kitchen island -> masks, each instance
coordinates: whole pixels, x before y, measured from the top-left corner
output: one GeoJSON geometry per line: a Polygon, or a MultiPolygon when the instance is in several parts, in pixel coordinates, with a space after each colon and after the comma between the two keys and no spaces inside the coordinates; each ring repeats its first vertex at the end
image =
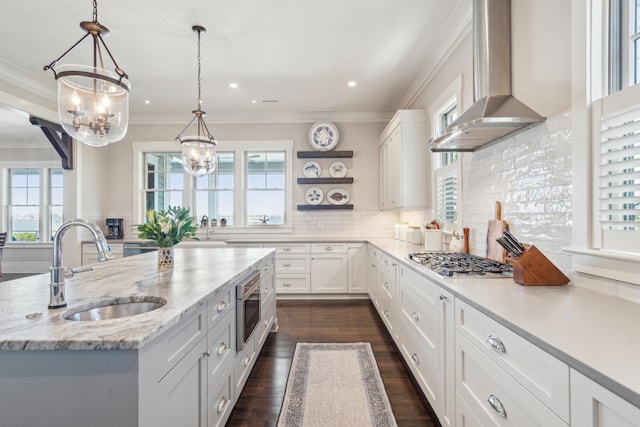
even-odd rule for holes
{"type": "Polygon", "coordinates": [[[158,272],[156,252],[95,264],[95,269],[66,280],[68,307],[48,310],[49,274],[39,275],[0,284],[0,424],[14,426],[67,426],[71,425],[116,426],[176,425],[173,416],[181,416],[183,425],[204,425],[229,413],[235,401],[234,370],[245,380],[271,326],[275,324],[275,314],[261,321],[248,350],[236,351],[235,328],[235,286],[253,271],[261,271],[265,294],[272,295],[273,250],[256,248],[176,248],[174,270],[158,272]],[[156,310],[133,316],[101,321],[70,321],[62,317],[67,311],[90,307],[99,301],[136,299],[141,297],[152,297],[167,303],[156,310]]]}

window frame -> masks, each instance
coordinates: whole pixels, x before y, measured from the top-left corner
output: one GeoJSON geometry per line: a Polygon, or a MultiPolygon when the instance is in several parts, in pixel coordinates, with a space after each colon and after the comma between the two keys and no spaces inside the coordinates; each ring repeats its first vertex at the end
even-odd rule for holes
{"type": "MultiPolygon", "coordinates": [[[[459,223],[463,217],[463,207],[461,202],[463,197],[462,174],[462,163],[463,153],[432,153],[432,162],[434,169],[434,179],[431,184],[432,188],[432,206],[434,206],[434,212],[437,217],[440,212],[438,188],[440,179],[444,179],[452,174],[456,174],[457,195],[456,218],[456,222],[451,224],[446,224],[448,229],[457,229],[459,223]]],[[[462,81],[462,74],[453,80],[449,85],[434,101],[430,106],[431,116],[432,137],[440,134],[444,127],[443,116],[450,113],[455,109],[458,116],[463,110],[462,81]]],[[[437,220],[444,220],[438,217],[437,220]]]]}
{"type": "MultiPolygon", "coordinates": [[[[43,240],[44,236],[51,236],[51,225],[50,182],[50,171],[54,169],[63,169],[58,162],[48,161],[29,161],[28,164],[24,161],[7,161],[5,162],[0,162],[0,188],[2,188],[0,204],[3,206],[0,212],[0,223],[3,229],[7,231],[8,235],[8,244],[13,245],[27,245],[31,246],[42,245],[51,245],[53,240],[43,240]],[[11,170],[19,170],[22,169],[37,169],[39,174],[39,183],[40,187],[39,198],[39,216],[38,231],[40,234],[40,240],[35,242],[17,241],[10,240],[12,234],[10,216],[10,179],[9,175],[11,170]]],[[[64,169],[63,171],[63,193],[65,188],[64,169]]],[[[63,222],[64,220],[64,195],[63,197],[63,222]]]]}
{"type": "MultiPolygon", "coordinates": [[[[235,234],[254,233],[258,230],[263,233],[293,233],[293,149],[294,145],[292,140],[245,140],[243,141],[218,141],[217,151],[224,152],[234,152],[235,159],[234,182],[234,221],[237,225],[222,227],[218,226],[215,230],[215,234],[235,234]],[[255,226],[244,225],[245,199],[245,179],[244,154],[249,151],[285,151],[285,174],[286,196],[285,225],[255,226]]],[[[133,151],[134,172],[133,187],[133,215],[135,223],[142,223],[145,219],[144,193],[145,189],[144,162],[146,153],[150,152],[159,153],[175,153],[181,151],[178,144],[165,141],[134,141],[132,145],[133,151]]],[[[194,212],[196,192],[195,177],[190,179],[186,179],[183,191],[183,206],[188,207],[194,212]]]]}
{"type": "MultiPolygon", "coordinates": [[[[598,178],[596,164],[599,155],[595,147],[599,134],[597,125],[593,118],[597,102],[609,96],[611,69],[609,60],[612,48],[609,42],[611,21],[608,6],[609,2],[572,0],[572,64],[584,64],[584,67],[574,67],[572,74],[572,98],[571,115],[573,139],[572,163],[573,167],[573,229],[572,246],[564,250],[572,254],[572,267],[577,272],[628,283],[640,285],[640,251],[635,253],[604,250],[599,245],[598,201],[596,197],[598,178]]],[[[634,85],[620,90],[614,95],[627,97],[640,90],[640,85],[634,85]]]]}

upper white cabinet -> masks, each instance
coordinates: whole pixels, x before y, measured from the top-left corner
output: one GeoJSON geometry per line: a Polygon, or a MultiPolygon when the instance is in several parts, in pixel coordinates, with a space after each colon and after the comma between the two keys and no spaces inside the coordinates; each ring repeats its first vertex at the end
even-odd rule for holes
{"type": "Polygon", "coordinates": [[[379,154],[380,158],[380,210],[423,209],[428,206],[429,187],[428,183],[431,167],[426,143],[428,139],[427,114],[425,110],[399,110],[380,136],[379,154]]]}

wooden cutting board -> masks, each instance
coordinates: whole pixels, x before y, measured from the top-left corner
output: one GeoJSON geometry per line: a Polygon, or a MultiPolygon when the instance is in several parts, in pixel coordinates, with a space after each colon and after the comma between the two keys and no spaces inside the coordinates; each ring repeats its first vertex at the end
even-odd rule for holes
{"type": "Polygon", "coordinates": [[[506,252],[504,248],[497,243],[496,239],[502,236],[504,230],[508,229],[507,222],[501,219],[501,203],[496,200],[495,211],[495,220],[489,220],[488,225],[486,251],[486,257],[495,261],[505,262],[506,252]]]}

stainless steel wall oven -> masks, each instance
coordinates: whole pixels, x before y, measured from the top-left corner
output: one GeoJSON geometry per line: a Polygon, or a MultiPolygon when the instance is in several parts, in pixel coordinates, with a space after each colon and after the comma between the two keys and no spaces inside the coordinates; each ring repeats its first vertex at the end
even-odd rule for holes
{"type": "Polygon", "coordinates": [[[237,351],[241,351],[246,345],[251,336],[255,330],[260,320],[260,307],[261,303],[260,298],[260,272],[256,271],[238,285],[236,292],[236,302],[237,326],[236,330],[237,340],[237,351]]]}

